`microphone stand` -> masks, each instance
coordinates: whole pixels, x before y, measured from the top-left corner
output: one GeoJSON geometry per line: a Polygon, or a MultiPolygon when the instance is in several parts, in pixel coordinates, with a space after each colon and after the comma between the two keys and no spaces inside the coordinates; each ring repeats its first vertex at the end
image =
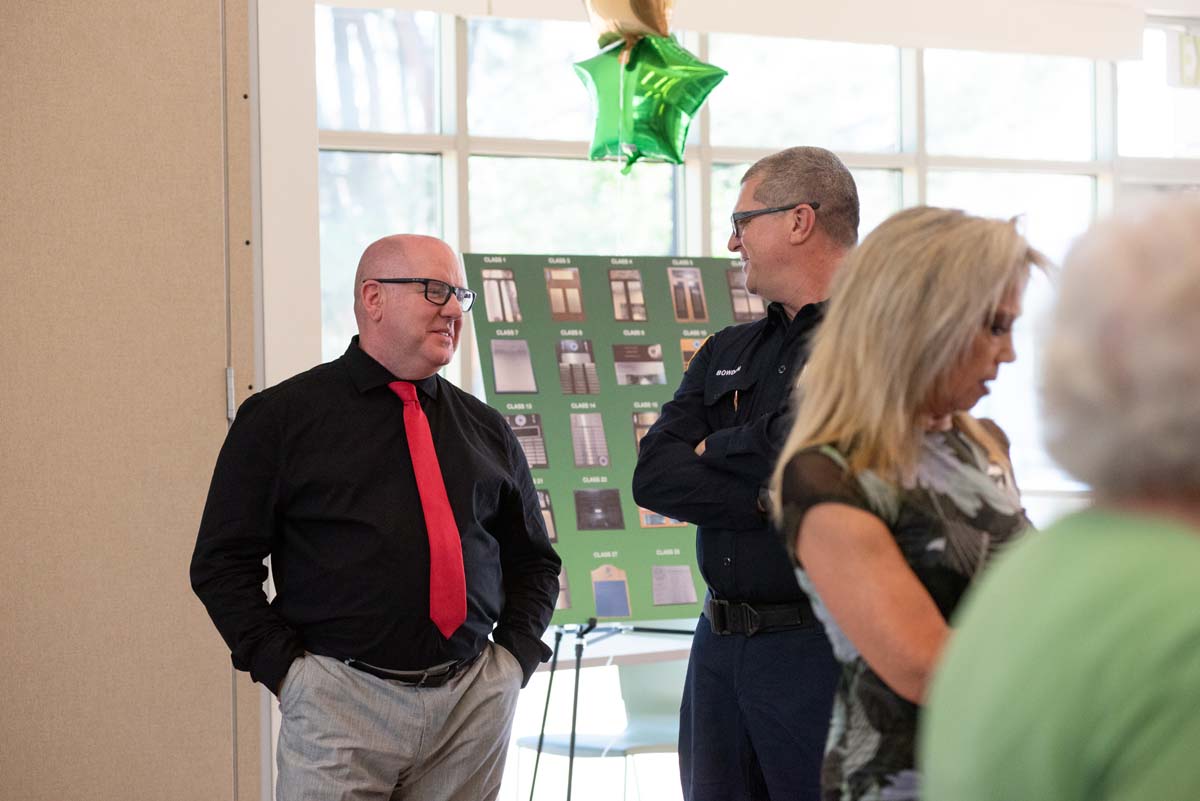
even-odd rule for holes
{"type": "Polygon", "coordinates": [[[597,627],[597,619],[593,617],[588,619],[587,625],[578,627],[576,631],[575,654],[575,669],[571,724],[568,757],[568,773],[566,797],[566,801],[570,801],[572,792],[573,765],[575,754],[577,714],[581,665],[586,635],[597,627]]]}
{"type": "Polygon", "coordinates": [[[553,651],[549,669],[549,675],[544,712],[538,739],[530,791],[530,801],[533,801],[538,769],[543,746],[553,683],[557,663],[559,648],[564,632],[560,625],[555,631],[553,651]]]}

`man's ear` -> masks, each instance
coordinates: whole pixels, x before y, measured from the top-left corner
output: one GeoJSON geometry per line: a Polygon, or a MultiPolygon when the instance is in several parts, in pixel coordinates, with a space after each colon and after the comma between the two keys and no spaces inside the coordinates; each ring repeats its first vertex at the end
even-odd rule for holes
{"type": "Polygon", "coordinates": [[[367,281],[360,284],[358,290],[360,294],[360,301],[366,315],[367,319],[377,322],[381,321],[384,301],[384,294],[383,285],[373,281],[367,281]]]}
{"type": "Polygon", "coordinates": [[[789,243],[797,245],[802,244],[808,240],[816,233],[816,213],[810,206],[801,204],[790,212],[791,227],[789,231],[789,243]]]}

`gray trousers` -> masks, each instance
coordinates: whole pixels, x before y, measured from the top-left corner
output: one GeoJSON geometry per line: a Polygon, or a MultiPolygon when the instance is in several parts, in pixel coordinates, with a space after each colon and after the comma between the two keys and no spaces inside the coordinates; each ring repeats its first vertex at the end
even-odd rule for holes
{"type": "Polygon", "coordinates": [[[277,754],[276,801],[478,801],[497,797],[522,673],[518,660],[502,647],[491,643],[466,672],[438,688],[420,688],[368,675],[333,658],[309,654],[292,664],[280,690],[281,725],[277,754]]]}

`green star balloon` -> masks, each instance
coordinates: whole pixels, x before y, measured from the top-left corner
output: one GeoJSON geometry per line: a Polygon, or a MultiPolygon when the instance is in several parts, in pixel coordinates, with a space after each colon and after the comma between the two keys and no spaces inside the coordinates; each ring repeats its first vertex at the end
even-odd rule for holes
{"type": "Polygon", "coordinates": [[[691,121],[710,93],[727,74],[724,70],[698,60],[671,37],[645,36],[635,44],[626,57],[623,43],[617,43],[592,58],[575,64],[574,68],[590,94],[597,120],[588,158],[595,160],[617,157],[626,160],[622,172],[627,174],[634,163],[643,158],[659,159],[682,164],[686,138],[691,121]]]}

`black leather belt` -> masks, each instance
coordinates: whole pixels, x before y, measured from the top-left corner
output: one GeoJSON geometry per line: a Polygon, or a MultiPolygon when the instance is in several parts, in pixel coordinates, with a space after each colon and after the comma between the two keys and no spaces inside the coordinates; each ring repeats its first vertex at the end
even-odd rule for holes
{"type": "Polygon", "coordinates": [[[802,601],[785,604],[754,604],[745,602],[716,599],[710,597],[705,600],[704,611],[713,632],[718,635],[741,634],[748,636],[763,632],[796,628],[810,625],[816,622],[808,602],[802,601]]]}
{"type": "Polygon", "coordinates": [[[422,671],[398,671],[382,668],[354,659],[344,659],[346,665],[379,678],[417,687],[435,688],[440,687],[467,670],[479,656],[478,654],[467,659],[449,662],[434,666],[422,671]]]}

